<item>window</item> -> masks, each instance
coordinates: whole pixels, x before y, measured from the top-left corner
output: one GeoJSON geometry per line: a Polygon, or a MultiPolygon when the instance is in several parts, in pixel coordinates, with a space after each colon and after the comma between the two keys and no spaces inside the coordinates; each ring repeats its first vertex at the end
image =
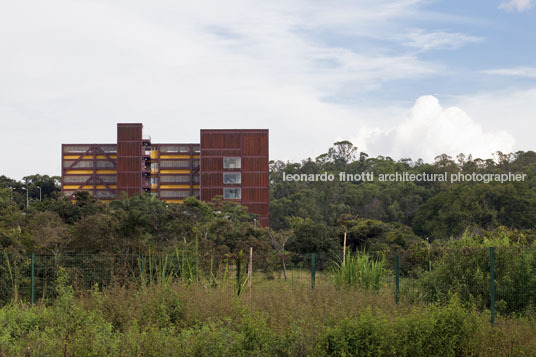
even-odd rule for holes
{"type": "Polygon", "coordinates": [[[115,168],[115,164],[113,162],[109,161],[97,161],[97,168],[111,168],[111,169],[115,168]]]}
{"type": "Polygon", "coordinates": [[[224,199],[241,199],[241,189],[239,188],[224,188],[224,199]]]}
{"type": "Polygon", "coordinates": [[[117,149],[115,145],[111,145],[109,146],[102,146],[100,147],[103,152],[109,154],[115,154],[117,151],[117,149]]]}
{"type": "Polygon", "coordinates": [[[161,175],[160,180],[161,178],[161,183],[189,183],[190,181],[190,176],[188,175],[161,175]]]}
{"type": "Polygon", "coordinates": [[[190,196],[190,192],[188,191],[177,191],[165,190],[161,190],[160,193],[160,197],[163,198],[185,198],[190,196]]]}
{"type": "Polygon", "coordinates": [[[63,182],[67,184],[68,183],[85,183],[91,177],[89,176],[72,176],[68,175],[64,177],[63,182]]]}
{"type": "Polygon", "coordinates": [[[241,174],[237,172],[232,172],[226,173],[223,173],[223,183],[226,184],[240,184],[241,182],[241,174]]]}
{"type": "Polygon", "coordinates": [[[241,168],[241,161],[240,157],[225,157],[227,158],[223,158],[223,165],[224,169],[237,169],[241,168]]]}
{"type": "Polygon", "coordinates": [[[190,150],[188,146],[178,145],[163,145],[160,147],[160,151],[163,153],[188,153],[190,150]]]}
{"type": "Polygon", "coordinates": [[[190,166],[190,161],[188,160],[161,160],[160,162],[161,168],[189,168],[190,166]]]}
{"type": "MultiPolygon", "coordinates": [[[[93,166],[93,161],[87,160],[83,160],[78,162],[71,168],[92,168],[93,166]]],[[[72,160],[68,160],[70,161],[64,161],[63,164],[64,164],[64,168],[68,168],[76,161],[72,160]]]]}
{"type": "Polygon", "coordinates": [[[67,153],[83,153],[89,150],[89,146],[67,146],[65,147],[64,148],[64,152],[67,153]]]}
{"type": "Polygon", "coordinates": [[[106,183],[109,184],[115,184],[117,181],[117,176],[115,175],[109,175],[103,176],[105,175],[99,175],[101,176],[96,176],[101,180],[106,183]]]}
{"type": "Polygon", "coordinates": [[[151,163],[151,171],[156,172],[158,171],[158,163],[151,163]]]}
{"type": "Polygon", "coordinates": [[[156,177],[151,177],[151,185],[155,185],[158,184],[158,178],[156,177]]]}

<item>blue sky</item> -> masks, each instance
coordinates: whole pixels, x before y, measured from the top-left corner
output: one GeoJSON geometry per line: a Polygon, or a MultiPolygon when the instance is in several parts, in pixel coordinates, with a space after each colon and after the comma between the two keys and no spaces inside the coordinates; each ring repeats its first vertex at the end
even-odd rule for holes
{"type": "Polygon", "coordinates": [[[317,0],[271,1],[231,0],[224,2],[201,0],[195,2],[156,0],[149,3],[140,1],[58,0],[47,1],[23,0],[0,3],[0,122],[7,150],[17,150],[17,156],[11,155],[0,173],[17,178],[33,173],[60,174],[60,144],[72,142],[114,142],[116,122],[143,122],[146,134],[157,142],[197,142],[200,128],[270,128],[271,159],[298,160],[323,154],[335,140],[348,139],[369,154],[430,160],[443,152],[454,156],[461,152],[478,157],[491,157],[495,151],[534,150],[532,132],[536,131],[536,50],[533,37],[536,29],[534,0],[477,1],[371,0],[321,1],[317,0]]]}

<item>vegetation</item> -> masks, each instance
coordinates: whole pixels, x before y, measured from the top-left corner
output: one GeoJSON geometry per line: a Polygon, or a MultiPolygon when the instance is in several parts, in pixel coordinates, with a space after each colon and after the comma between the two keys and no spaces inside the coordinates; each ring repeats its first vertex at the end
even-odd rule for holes
{"type": "Polygon", "coordinates": [[[323,155],[297,163],[270,162],[270,229],[258,227],[244,208],[217,198],[211,203],[189,198],[181,205],[166,204],[149,195],[123,196],[110,203],[100,203],[86,192],[78,192],[73,202],[60,196],[59,178],[37,175],[25,177],[21,182],[0,176],[0,355],[298,355],[373,355],[390,356],[531,355],[536,354],[534,315],[536,304],[536,152],[497,153],[494,161],[457,155],[456,160],[442,154],[432,163],[367,156],[348,142],[338,142],[323,155]],[[301,182],[281,180],[284,174],[321,174],[327,172],[332,174],[389,173],[527,173],[526,181],[502,183],[448,182],[301,182]],[[496,324],[490,325],[490,246],[495,248],[496,324]],[[31,254],[35,254],[36,305],[29,305],[31,254]],[[400,271],[400,304],[394,304],[394,260],[398,254],[400,271]],[[317,283],[312,290],[309,271],[312,253],[316,253],[317,283]],[[254,252],[254,274],[251,281],[246,271],[250,246],[254,252]],[[344,236],[348,247],[344,265],[341,261],[344,236]],[[243,271],[238,276],[238,260],[243,271]]]}
{"type": "Polygon", "coordinates": [[[463,308],[458,299],[453,297],[447,305],[410,305],[403,302],[396,306],[390,293],[382,289],[379,293],[356,289],[333,290],[329,285],[319,285],[314,291],[306,284],[299,284],[291,288],[284,281],[276,280],[260,282],[250,293],[237,297],[233,289],[213,289],[199,284],[187,285],[176,282],[151,284],[144,289],[120,286],[112,286],[101,291],[97,289],[78,294],[67,284],[65,276],[61,274],[57,285],[58,297],[48,305],[43,302],[32,306],[25,303],[9,304],[0,309],[0,354],[5,355],[59,355],[76,356],[137,355],[150,356],[173,355],[196,356],[265,356],[347,355],[393,356],[530,355],[536,351],[534,321],[526,318],[498,317],[494,328],[489,323],[489,316],[476,310],[463,308]]]}

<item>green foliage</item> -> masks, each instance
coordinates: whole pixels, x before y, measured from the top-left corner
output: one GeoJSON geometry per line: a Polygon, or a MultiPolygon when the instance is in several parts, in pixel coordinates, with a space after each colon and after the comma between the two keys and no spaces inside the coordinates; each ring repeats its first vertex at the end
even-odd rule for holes
{"type": "Polygon", "coordinates": [[[390,331],[387,320],[381,316],[374,316],[371,311],[367,311],[355,319],[345,319],[336,326],[327,330],[325,334],[321,337],[317,347],[318,355],[321,356],[377,356],[384,355],[388,347],[389,339],[388,334],[390,331]]]}
{"type": "Polygon", "coordinates": [[[369,310],[361,314],[356,318],[346,318],[334,327],[328,329],[320,338],[316,348],[316,354],[320,356],[401,356],[415,357],[422,356],[454,356],[471,355],[477,335],[479,319],[476,314],[463,309],[455,298],[447,307],[431,307],[421,311],[415,310],[411,312],[397,317],[393,320],[389,320],[381,313],[374,314],[369,310]]]}
{"type": "Polygon", "coordinates": [[[419,282],[423,292],[425,300],[429,302],[447,302],[454,293],[468,306],[472,305],[482,309],[489,308],[490,254],[489,246],[496,246],[494,263],[496,294],[496,310],[503,313],[523,312],[536,307],[536,245],[522,246],[512,240],[515,236],[510,236],[500,228],[495,237],[489,238],[488,233],[474,236],[466,233],[462,239],[452,242],[436,253],[431,271],[425,272],[419,282]]]}
{"type": "Polygon", "coordinates": [[[366,253],[364,251],[359,253],[353,254],[348,250],[345,263],[335,263],[335,267],[332,272],[337,286],[356,286],[377,291],[381,288],[385,273],[385,263],[384,259],[375,261],[366,253]]]}

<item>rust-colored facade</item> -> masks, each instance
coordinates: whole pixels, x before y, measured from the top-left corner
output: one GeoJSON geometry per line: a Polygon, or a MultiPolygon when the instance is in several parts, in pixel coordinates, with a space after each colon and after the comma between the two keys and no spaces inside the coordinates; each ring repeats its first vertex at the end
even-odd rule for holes
{"type": "Polygon", "coordinates": [[[201,130],[201,200],[210,201],[214,196],[221,195],[225,199],[235,201],[248,208],[249,212],[258,215],[261,224],[266,227],[269,222],[269,191],[268,168],[269,153],[268,140],[268,130],[246,129],[237,129],[233,130],[201,130]]]}
{"type": "Polygon", "coordinates": [[[261,225],[268,226],[268,159],[268,130],[245,129],[227,130],[201,130],[201,143],[152,143],[150,139],[143,138],[143,125],[139,123],[122,123],[117,125],[117,144],[62,144],[62,192],[67,197],[73,198],[76,191],[83,190],[102,200],[112,200],[120,192],[125,192],[130,196],[134,194],[149,193],[169,203],[181,203],[187,197],[193,196],[204,201],[210,201],[218,195],[247,207],[249,212],[257,215],[261,225]]]}

